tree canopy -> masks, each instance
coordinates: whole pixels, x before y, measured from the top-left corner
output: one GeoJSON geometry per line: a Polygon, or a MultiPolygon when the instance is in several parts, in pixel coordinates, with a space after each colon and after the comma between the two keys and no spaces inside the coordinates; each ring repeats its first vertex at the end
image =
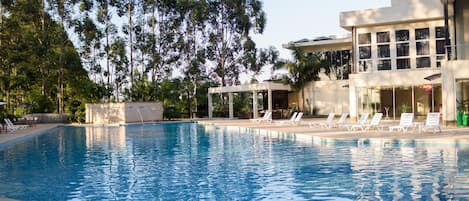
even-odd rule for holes
{"type": "Polygon", "coordinates": [[[259,73],[263,67],[276,61],[279,53],[273,48],[259,49],[251,38],[252,34],[262,34],[266,24],[266,19],[261,0],[71,0],[7,0],[0,3],[0,98],[8,104],[5,109],[8,114],[20,115],[23,103],[31,103],[32,107],[26,109],[30,112],[46,112],[69,113],[76,120],[81,120],[85,103],[94,102],[143,101],[162,101],[191,116],[205,105],[206,97],[200,92],[210,86],[233,84],[239,82],[239,75],[244,72],[259,73]]]}

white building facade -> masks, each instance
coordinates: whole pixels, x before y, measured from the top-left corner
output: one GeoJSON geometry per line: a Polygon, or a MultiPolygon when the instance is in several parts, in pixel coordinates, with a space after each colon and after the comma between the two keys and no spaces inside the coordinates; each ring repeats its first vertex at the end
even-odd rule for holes
{"type": "MultiPolygon", "coordinates": [[[[465,104],[469,104],[469,59],[469,45],[465,45],[469,38],[469,17],[469,2],[462,0],[391,0],[391,7],[344,12],[340,13],[340,26],[351,32],[349,43],[344,43],[341,48],[337,48],[338,40],[331,40],[329,46],[325,46],[313,41],[292,43],[296,46],[301,47],[307,52],[315,52],[327,49],[340,49],[350,46],[351,52],[351,71],[345,85],[342,79],[339,84],[348,88],[348,100],[343,100],[352,118],[356,118],[362,112],[383,112],[389,118],[398,118],[402,112],[413,112],[418,117],[423,117],[429,112],[442,112],[443,120],[449,122],[455,121],[457,112],[465,104]]],[[[313,100],[320,99],[321,94],[313,92],[327,90],[316,87],[313,82],[309,88],[313,100]]],[[[321,105],[314,101],[314,105],[321,105]]]]}

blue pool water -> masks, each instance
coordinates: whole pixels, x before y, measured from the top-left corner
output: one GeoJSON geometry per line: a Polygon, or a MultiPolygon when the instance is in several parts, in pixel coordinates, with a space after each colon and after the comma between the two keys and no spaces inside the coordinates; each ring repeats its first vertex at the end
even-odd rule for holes
{"type": "Polygon", "coordinates": [[[242,134],[237,129],[218,129],[191,123],[175,123],[171,124],[137,125],[114,127],[62,127],[35,138],[0,151],[0,196],[22,200],[464,200],[469,198],[469,147],[452,144],[433,144],[427,145],[414,142],[359,143],[355,142],[305,143],[292,140],[282,140],[252,133],[242,134]]]}

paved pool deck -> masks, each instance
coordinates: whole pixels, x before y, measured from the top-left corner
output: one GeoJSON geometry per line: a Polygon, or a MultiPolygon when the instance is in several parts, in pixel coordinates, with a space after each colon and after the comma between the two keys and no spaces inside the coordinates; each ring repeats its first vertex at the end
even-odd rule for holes
{"type": "MultiPolygon", "coordinates": [[[[333,140],[380,140],[384,141],[399,140],[415,140],[432,141],[436,142],[445,141],[469,142],[469,127],[461,127],[441,125],[441,132],[434,133],[431,131],[422,132],[417,129],[411,129],[406,132],[389,131],[388,127],[394,125],[398,125],[399,121],[387,120],[383,120],[381,124],[384,128],[380,130],[363,131],[359,130],[350,131],[344,128],[332,128],[330,129],[317,127],[308,125],[325,121],[325,118],[313,118],[311,119],[306,119],[298,124],[278,123],[278,121],[273,121],[272,123],[264,122],[263,123],[253,122],[249,120],[228,120],[224,119],[206,120],[199,120],[198,122],[205,125],[210,125],[222,127],[225,126],[246,128],[264,131],[272,131],[280,133],[290,133],[304,137],[310,137],[333,140]]],[[[422,124],[424,122],[418,122],[422,124]]]]}
{"type": "Polygon", "coordinates": [[[16,130],[16,131],[5,132],[1,132],[0,135],[0,145],[20,139],[29,137],[29,136],[40,133],[47,130],[51,129],[64,124],[36,124],[35,126],[29,127],[25,129],[16,130]]]}

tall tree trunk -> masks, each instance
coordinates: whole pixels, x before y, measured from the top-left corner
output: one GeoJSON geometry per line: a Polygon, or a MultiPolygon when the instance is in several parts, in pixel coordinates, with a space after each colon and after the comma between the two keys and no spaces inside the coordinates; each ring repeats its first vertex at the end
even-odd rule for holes
{"type": "Polygon", "coordinates": [[[105,6],[104,10],[105,14],[104,20],[105,18],[105,35],[106,45],[105,50],[106,56],[106,60],[107,80],[107,85],[106,83],[107,90],[106,94],[107,98],[107,101],[110,102],[111,94],[111,86],[110,81],[111,73],[110,68],[110,64],[109,47],[110,49],[109,42],[109,11],[108,9],[109,5],[109,1],[107,0],[105,0],[105,6]]]}
{"type": "Polygon", "coordinates": [[[133,52],[133,41],[132,34],[133,30],[132,15],[132,8],[133,10],[132,0],[129,0],[128,6],[128,10],[129,28],[129,42],[130,60],[130,100],[132,103],[133,95],[134,77],[134,73],[133,52]]]}
{"type": "MultiPolygon", "coordinates": [[[[61,114],[63,113],[63,76],[64,60],[63,56],[65,49],[66,38],[65,33],[61,36],[60,41],[60,45],[59,62],[58,60],[59,65],[57,83],[57,93],[58,109],[58,113],[61,114]]],[[[65,21],[64,23],[65,15],[65,4],[64,0],[60,0],[59,3],[59,8],[60,22],[61,30],[65,30],[65,21]]]]}
{"type": "Polygon", "coordinates": [[[41,40],[42,48],[41,46],[42,52],[42,60],[41,65],[39,70],[41,75],[41,93],[44,97],[46,94],[46,78],[47,76],[45,74],[46,62],[48,58],[47,55],[47,48],[45,47],[46,39],[45,20],[45,15],[46,17],[45,10],[45,0],[42,0],[41,21],[42,42],[41,40]]]}

